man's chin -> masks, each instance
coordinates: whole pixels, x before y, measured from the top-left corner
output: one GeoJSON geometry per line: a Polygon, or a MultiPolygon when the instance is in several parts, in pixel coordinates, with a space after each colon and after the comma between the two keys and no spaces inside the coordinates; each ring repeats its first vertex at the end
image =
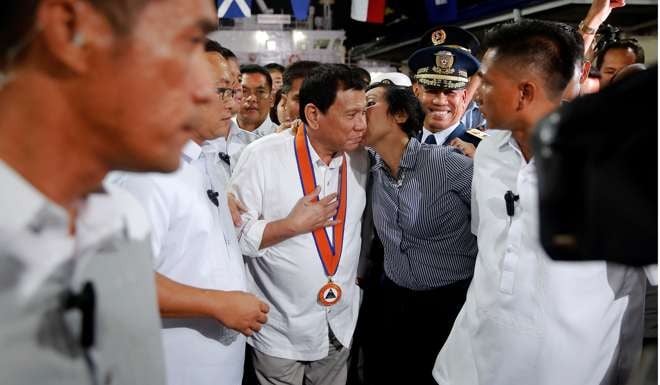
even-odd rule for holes
{"type": "Polygon", "coordinates": [[[147,172],[170,173],[179,169],[181,160],[180,151],[174,156],[169,155],[152,159],[146,159],[134,160],[130,162],[121,162],[113,167],[114,170],[137,172],[147,172]]]}
{"type": "Polygon", "coordinates": [[[360,141],[354,142],[350,142],[344,147],[344,151],[347,152],[351,152],[360,149],[364,147],[364,141],[362,140],[360,141]]]}

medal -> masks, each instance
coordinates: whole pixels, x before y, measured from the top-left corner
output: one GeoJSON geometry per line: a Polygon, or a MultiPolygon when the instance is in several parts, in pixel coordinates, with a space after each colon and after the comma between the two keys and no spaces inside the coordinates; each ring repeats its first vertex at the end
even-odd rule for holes
{"type": "Polygon", "coordinates": [[[331,281],[327,282],[319,291],[318,296],[318,302],[324,306],[331,306],[340,301],[342,293],[341,289],[338,285],[331,281]]]}
{"type": "MultiPolygon", "coordinates": [[[[342,293],[340,287],[330,279],[336,273],[342,253],[344,228],[347,206],[347,174],[346,170],[347,164],[345,155],[343,155],[342,164],[339,171],[338,201],[339,206],[337,215],[334,219],[340,222],[333,226],[333,241],[332,245],[325,228],[316,229],[312,233],[317,251],[328,280],[326,284],[322,286],[318,293],[318,302],[324,306],[331,306],[339,302],[342,293]]],[[[304,195],[310,194],[316,187],[316,181],[309,151],[306,134],[306,127],[297,130],[294,147],[298,170],[304,195]]]]}

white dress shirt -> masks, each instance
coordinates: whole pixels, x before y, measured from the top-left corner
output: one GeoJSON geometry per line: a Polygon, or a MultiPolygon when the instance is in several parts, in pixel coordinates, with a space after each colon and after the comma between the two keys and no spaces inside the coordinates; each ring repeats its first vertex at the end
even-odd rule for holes
{"type": "Polygon", "coordinates": [[[477,236],[479,249],[474,275],[464,306],[458,316],[448,339],[437,358],[433,374],[440,385],[559,385],[604,385],[625,383],[625,376],[633,366],[641,348],[644,275],[642,270],[604,262],[561,262],[550,259],[540,245],[537,182],[534,160],[526,163],[510,132],[493,130],[478,148],[474,162],[472,213],[473,230],[477,236]],[[519,195],[512,220],[506,213],[504,195],[508,189],[519,195]]]}
{"type": "Polygon", "coordinates": [[[139,205],[129,194],[115,186],[104,186],[78,204],[74,235],[70,235],[68,211],[52,202],[8,165],[0,160],[0,212],[2,216],[0,228],[0,346],[4,347],[0,353],[0,382],[8,384],[73,384],[100,383],[111,380],[116,383],[164,384],[163,355],[160,340],[155,285],[150,267],[151,255],[148,245],[148,221],[139,205]],[[63,295],[68,289],[78,293],[85,282],[91,282],[95,292],[95,313],[94,343],[90,349],[90,359],[95,368],[93,381],[80,347],[81,321],[78,310],[65,310],[61,303],[63,295]]]}
{"type": "Polygon", "coordinates": [[[428,128],[423,127],[422,132],[422,137],[420,142],[425,143],[426,138],[430,135],[434,135],[436,140],[436,144],[440,145],[444,144],[447,139],[453,132],[461,123],[459,120],[457,123],[445,129],[438,132],[434,133],[427,129],[428,128]]]}
{"type": "MultiPolygon", "coordinates": [[[[328,325],[343,346],[349,347],[358,315],[360,292],[355,282],[361,243],[361,220],[366,198],[365,191],[368,163],[366,151],[347,154],[347,186],[348,198],[344,232],[343,250],[337,271],[332,280],[342,288],[342,298],[334,306],[326,307],[317,302],[318,292],[328,281],[311,233],[296,236],[272,246],[259,250],[264,230],[268,223],[286,217],[303,194],[294,151],[294,137],[287,131],[258,140],[246,148],[232,176],[231,188],[249,210],[243,217],[244,223],[240,239],[241,248],[247,259],[249,289],[270,304],[269,319],[260,332],[248,339],[248,343],[261,352],[271,356],[294,360],[313,361],[328,356],[328,325]]],[[[322,187],[321,197],[337,191],[341,156],[335,156],[328,166],[322,162],[310,144],[310,153],[317,184],[322,187]]],[[[331,240],[333,231],[326,229],[331,240]]]]}
{"type": "MultiPolygon", "coordinates": [[[[152,244],[155,256],[154,261],[155,270],[174,281],[199,288],[222,290],[246,290],[244,265],[228,209],[225,195],[221,192],[217,198],[219,208],[214,205],[208,195],[207,190],[224,191],[224,187],[217,180],[219,158],[213,146],[207,146],[208,152],[191,140],[184,148],[180,170],[170,174],[125,174],[118,182],[130,191],[145,207],[153,225],[152,244]]],[[[246,339],[238,333],[223,326],[216,320],[209,318],[163,318],[163,328],[162,333],[165,353],[168,384],[216,384],[237,385],[241,383],[246,339]]]]}
{"type": "Polygon", "coordinates": [[[242,152],[247,145],[260,138],[270,134],[275,133],[278,126],[267,115],[262,124],[253,131],[249,131],[242,129],[238,126],[237,118],[235,117],[231,119],[230,131],[226,139],[222,137],[214,140],[211,142],[218,147],[219,151],[227,153],[230,156],[231,162],[230,170],[233,170],[237,164],[242,152]]]}

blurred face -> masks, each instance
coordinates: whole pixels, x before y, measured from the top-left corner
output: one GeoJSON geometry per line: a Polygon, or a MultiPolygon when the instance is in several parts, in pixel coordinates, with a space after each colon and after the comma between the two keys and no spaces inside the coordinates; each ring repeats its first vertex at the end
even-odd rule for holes
{"type": "Polygon", "coordinates": [[[284,108],[286,113],[287,118],[290,122],[300,117],[299,92],[304,79],[302,77],[297,79],[293,80],[291,88],[289,92],[283,95],[282,100],[285,100],[284,108]]]}
{"type": "Polygon", "coordinates": [[[216,97],[211,101],[212,102],[200,108],[202,117],[200,125],[195,130],[195,140],[200,143],[206,140],[211,140],[222,136],[226,136],[229,130],[230,120],[232,116],[231,108],[235,102],[231,93],[234,80],[231,75],[227,61],[217,53],[211,52],[207,52],[205,55],[210,68],[213,88],[216,90],[216,97]]]}
{"type": "Polygon", "coordinates": [[[469,78],[469,79],[468,83],[466,87],[466,100],[468,105],[474,98],[476,92],[479,87],[480,83],[480,79],[481,80],[479,76],[474,75],[469,78]]]}
{"type": "Polygon", "coordinates": [[[518,86],[513,79],[514,79],[506,70],[506,66],[497,60],[495,50],[489,49],[483,57],[478,75],[481,79],[481,83],[476,95],[477,101],[480,105],[480,111],[487,120],[488,128],[495,129],[512,129],[513,121],[515,118],[519,95],[518,86]]]}
{"type": "Polygon", "coordinates": [[[581,85],[581,81],[582,68],[581,64],[576,66],[573,76],[566,87],[563,93],[562,98],[563,101],[572,101],[580,95],[581,85]]]}
{"type": "Polygon", "coordinates": [[[600,70],[601,74],[600,87],[607,87],[616,73],[623,68],[631,64],[635,63],[636,58],[633,50],[629,48],[615,48],[607,51],[604,56],[602,65],[600,70]]]}
{"type": "Polygon", "coordinates": [[[104,158],[110,168],[138,171],[172,171],[178,168],[181,149],[192,136],[193,131],[200,123],[200,107],[210,103],[213,97],[209,68],[204,56],[203,47],[205,34],[214,24],[214,9],[207,0],[150,1],[138,16],[131,32],[126,36],[117,36],[109,31],[107,39],[96,39],[85,47],[89,56],[89,70],[74,87],[76,108],[87,121],[92,139],[90,145],[99,156],[104,158]]]}
{"type": "Polygon", "coordinates": [[[338,152],[344,151],[348,152],[356,150],[360,146],[366,132],[365,107],[365,92],[360,90],[338,90],[335,101],[324,114],[319,111],[318,128],[314,134],[317,139],[327,148],[333,151],[338,152]]]}
{"type": "Polygon", "coordinates": [[[263,74],[257,73],[246,73],[242,75],[242,91],[243,97],[242,102],[238,116],[239,125],[244,129],[251,128],[253,129],[262,124],[268,115],[273,104],[273,98],[266,78],[263,74]]]}
{"type": "Polygon", "coordinates": [[[424,127],[433,132],[437,132],[446,129],[459,122],[465,110],[467,103],[466,89],[453,90],[429,89],[422,85],[420,89],[420,93],[419,98],[426,115],[424,123],[424,127]]]}
{"type": "Polygon", "coordinates": [[[280,124],[287,123],[289,122],[287,114],[286,115],[285,104],[286,102],[284,98],[281,98],[277,106],[277,116],[280,123],[280,124]]]}
{"type": "Polygon", "coordinates": [[[242,102],[242,95],[241,78],[240,67],[237,58],[233,58],[228,60],[228,64],[230,69],[231,76],[233,80],[234,96],[234,100],[235,102],[232,107],[232,114],[235,115],[238,113],[240,106],[242,102]]]}
{"type": "Polygon", "coordinates": [[[600,79],[596,78],[588,77],[583,83],[581,87],[581,95],[584,95],[598,92],[600,88],[600,79]]]}
{"type": "Polygon", "coordinates": [[[374,146],[383,138],[394,131],[399,131],[398,126],[393,116],[388,113],[388,105],[385,99],[385,89],[382,87],[376,87],[366,92],[366,112],[367,128],[365,140],[365,144],[369,146],[374,146]]]}
{"type": "Polygon", "coordinates": [[[275,70],[273,71],[269,71],[271,76],[273,85],[272,87],[272,91],[273,95],[282,87],[283,81],[283,74],[279,71],[275,70]]]}

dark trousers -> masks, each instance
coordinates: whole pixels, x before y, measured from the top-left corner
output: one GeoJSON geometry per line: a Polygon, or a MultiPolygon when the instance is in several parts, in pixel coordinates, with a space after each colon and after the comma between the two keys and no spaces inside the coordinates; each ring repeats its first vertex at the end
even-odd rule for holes
{"type": "Polygon", "coordinates": [[[448,336],[455,319],[464,303],[470,280],[461,281],[436,289],[425,291],[410,290],[399,286],[383,275],[379,287],[366,290],[363,306],[364,323],[363,333],[364,377],[366,385],[398,384],[437,385],[432,377],[432,370],[437,356],[448,336]]]}

